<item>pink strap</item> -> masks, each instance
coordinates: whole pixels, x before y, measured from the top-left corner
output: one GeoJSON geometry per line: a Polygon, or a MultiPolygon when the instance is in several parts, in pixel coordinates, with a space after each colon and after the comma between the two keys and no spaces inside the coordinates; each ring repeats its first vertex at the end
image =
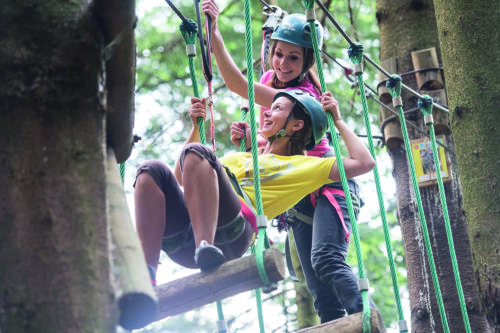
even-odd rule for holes
{"type": "MultiPolygon", "coordinates": [[[[240,197],[241,206],[240,213],[241,214],[248,220],[254,231],[257,235],[259,234],[259,230],[258,230],[256,221],[256,217],[252,211],[240,197]]],[[[270,239],[269,240],[271,246],[274,242],[270,239]]]]}
{"type": "Polygon", "coordinates": [[[350,233],[345,223],[343,216],[342,211],[338,202],[333,195],[339,195],[345,198],[345,194],[344,191],[339,189],[325,187],[327,188],[322,188],[321,192],[316,191],[311,194],[311,202],[314,207],[316,207],[316,196],[319,192],[319,195],[325,195],[331,204],[336,210],[338,215],[341,220],[342,225],[345,232],[345,240],[348,244],[350,240],[350,233]]]}
{"type": "Polygon", "coordinates": [[[240,197],[241,204],[241,208],[240,212],[249,222],[256,233],[258,233],[258,230],[256,221],[256,217],[249,207],[248,207],[244,201],[240,197]]]}

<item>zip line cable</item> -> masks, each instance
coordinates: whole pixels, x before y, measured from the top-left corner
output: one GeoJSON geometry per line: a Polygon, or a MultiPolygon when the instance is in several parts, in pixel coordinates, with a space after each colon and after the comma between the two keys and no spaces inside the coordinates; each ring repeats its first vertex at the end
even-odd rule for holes
{"type": "MultiPolygon", "coordinates": [[[[353,45],[354,43],[350,37],[349,37],[345,31],[322,3],[320,0],[315,0],[315,1],[339,32],[349,44],[349,45],[353,45]]],[[[372,65],[383,74],[388,78],[391,78],[391,74],[388,72],[369,57],[368,55],[364,54],[363,56],[366,61],[372,65]]],[[[403,88],[410,93],[419,98],[423,96],[411,88],[404,84],[402,84],[402,88],[403,88]]],[[[449,113],[449,110],[441,105],[434,103],[433,102],[433,106],[438,109],[447,113],[449,113]]]]}
{"type": "MultiPolygon", "coordinates": [[[[392,113],[393,113],[393,116],[387,118],[381,125],[382,137],[383,135],[383,128],[385,127],[384,122],[391,121],[398,118],[398,112],[385,103],[381,101],[378,97],[376,99],[375,96],[378,96],[377,92],[369,85],[365,83],[365,87],[369,89],[371,93],[366,97],[370,98],[378,104],[392,113]]],[[[321,53],[331,60],[341,68],[344,70],[344,76],[351,84],[355,84],[357,86],[356,80],[350,78],[346,73],[353,70],[351,68],[343,65],[334,57],[324,50],[321,50],[321,53]]],[[[420,128],[419,126],[405,118],[405,121],[422,135],[427,136],[425,137],[430,138],[429,134],[420,128]]],[[[443,143],[438,141],[437,144],[441,146],[450,153],[454,156],[456,156],[455,151],[443,143]]],[[[404,111],[405,114],[412,112],[418,111],[420,109],[418,107],[404,111]]],[[[436,105],[435,103],[432,105],[436,105]]]]}

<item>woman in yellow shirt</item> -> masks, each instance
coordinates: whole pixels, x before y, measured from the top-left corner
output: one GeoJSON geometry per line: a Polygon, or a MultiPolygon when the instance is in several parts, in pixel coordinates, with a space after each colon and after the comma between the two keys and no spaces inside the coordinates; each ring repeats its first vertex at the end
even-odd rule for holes
{"type": "MultiPolygon", "coordinates": [[[[246,197],[254,205],[253,180],[253,165],[250,153],[233,153],[218,159],[210,149],[199,143],[197,118],[206,116],[206,99],[191,98],[189,112],[193,126],[173,172],[160,161],[149,161],[140,166],[137,172],[134,195],[137,230],[153,280],[161,249],[167,252],[171,259],[185,267],[209,270],[216,268],[225,261],[239,257],[248,249],[254,231],[246,205],[242,197],[246,197]],[[233,188],[226,169],[235,176],[239,184],[238,189],[233,188]]],[[[322,139],[327,127],[325,112],[331,112],[336,129],[345,141],[349,156],[342,159],[347,177],[351,178],[370,171],[375,163],[366,147],[342,120],[335,100],[330,92],[323,94],[320,102],[302,90],[289,90],[276,93],[271,109],[265,111],[261,133],[268,141],[263,153],[259,157],[263,208],[266,216],[273,217],[287,210],[306,195],[323,185],[340,179],[336,158],[320,158],[305,155],[305,151],[322,139]]],[[[237,145],[249,130],[247,122],[234,122],[231,127],[231,140],[237,145]]]]}

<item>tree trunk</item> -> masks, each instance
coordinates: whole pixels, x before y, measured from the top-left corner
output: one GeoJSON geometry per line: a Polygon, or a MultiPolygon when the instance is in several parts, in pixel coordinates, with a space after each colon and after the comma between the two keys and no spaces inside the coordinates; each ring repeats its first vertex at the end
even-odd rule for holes
{"type": "Polygon", "coordinates": [[[500,70],[500,39],[498,31],[498,23],[500,19],[500,1],[476,1],[472,2],[436,0],[435,7],[449,99],[451,125],[456,141],[457,159],[463,191],[463,208],[466,216],[471,245],[475,280],[480,298],[481,307],[486,314],[490,326],[500,333],[500,187],[499,183],[500,169],[498,158],[500,154],[500,137],[498,131],[500,127],[500,78],[498,74],[500,70]]]}
{"type": "MultiPolygon", "coordinates": [[[[442,332],[443,328],[436,300],[423,240],[423,236],[414,194],[412,188],[403,140],[392,140],[388,150],[393,162],[393,175],[396,181],[397,193],[398,216],[402,231],[408,271],[408,286],[410,294],[412,332],[442,332]]],[[[383,63],[392,57],[396,73],[403,73],[413,70],[411,52],[436,46],[438,57],[440,53],[432,0],[407,0],[401,1],[377,0],[377,18],[380,30],[380,58],[383,63]]],[[[452,332],[461,332],[465,331],[452,267],[437,184],[420,189],[430,239],[449,327],[452,332]]],[[[484,317],[478,312],[478,301],[474,287],[468,238],[465,226],[465,218],[461,211],[461,192],[455,156],[449,152],[452,181],[445,184],[448,208],[454,240],[458,250],[457,258],[471,326],[480,333],[485,327],[484,317]]],[[[404,91],[402,94],[404,109],[409,110],[417,107],[417,99],[404,91]]],[[[420,128],[428,132],[423,123],[421,113],[417,111],[408,115],[407,120],[414,122],[420,128]]],[[[405,84],[417,91],[416,75],[401,75],[405,84]]],[[[410,139],[420,138],[424,135],[407,125],[410,139]]],[[[451,135],[446,135],[446,143],[453,150],[453,139],[451,135]]]]}
{"type": "Polygon", "coordinates": [[[3,4],[0,14],[0,78],[0,188],[0,332],[112,332],[116,325],[116,314],[110,282],[108,238],[105,188],[104,109],[101,104],[102,68],[102,44],[88,1],[11,1],[3,4]]]}
{"type": "Polygon", "coordinates": [[[308,328],[319,324],[320,322],[319,318],[314,308],[314,302],[312,297],[307,288],[305,282],[294,282],[295,295],[295,300],[297,307],[297,312],[296,316],[298,325],[298,329],[308,328]]]}

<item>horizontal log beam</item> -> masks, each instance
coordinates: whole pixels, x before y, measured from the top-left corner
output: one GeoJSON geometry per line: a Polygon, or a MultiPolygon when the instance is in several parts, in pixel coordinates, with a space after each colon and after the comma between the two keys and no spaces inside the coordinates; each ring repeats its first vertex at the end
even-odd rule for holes
{"type": "MultiPolygon", "coordinates": [[[[329,333],[333,332],[352,333],[363,333],[361,312],[351,315],[329,322],[316,326],[303,329],[296,332],[297,333],[329,333]]],[[[386,331],[382,318],[377,310],[371,308],[371,315],[370,320],[372,333],[382,333],[386,331]]]]}
{"type": "MultiPolygon", "coordinates": [[[[158,299],[158,307],[157,320],[189,311],[204,305],[250,290],[256,289],[264,286],[264,285],[258,273],[255,255],[250,255],[239,259],[233,260],[223,264],[213,272],[206,273],[200,272],[156,287],[156,291],[158,299]]],[[[267,275],[272,282],[277,282],[283,280],[285,276],[285,267],[282,253],[277,249],[274,248],[264,251],[264,263],[267,275]]]]}

